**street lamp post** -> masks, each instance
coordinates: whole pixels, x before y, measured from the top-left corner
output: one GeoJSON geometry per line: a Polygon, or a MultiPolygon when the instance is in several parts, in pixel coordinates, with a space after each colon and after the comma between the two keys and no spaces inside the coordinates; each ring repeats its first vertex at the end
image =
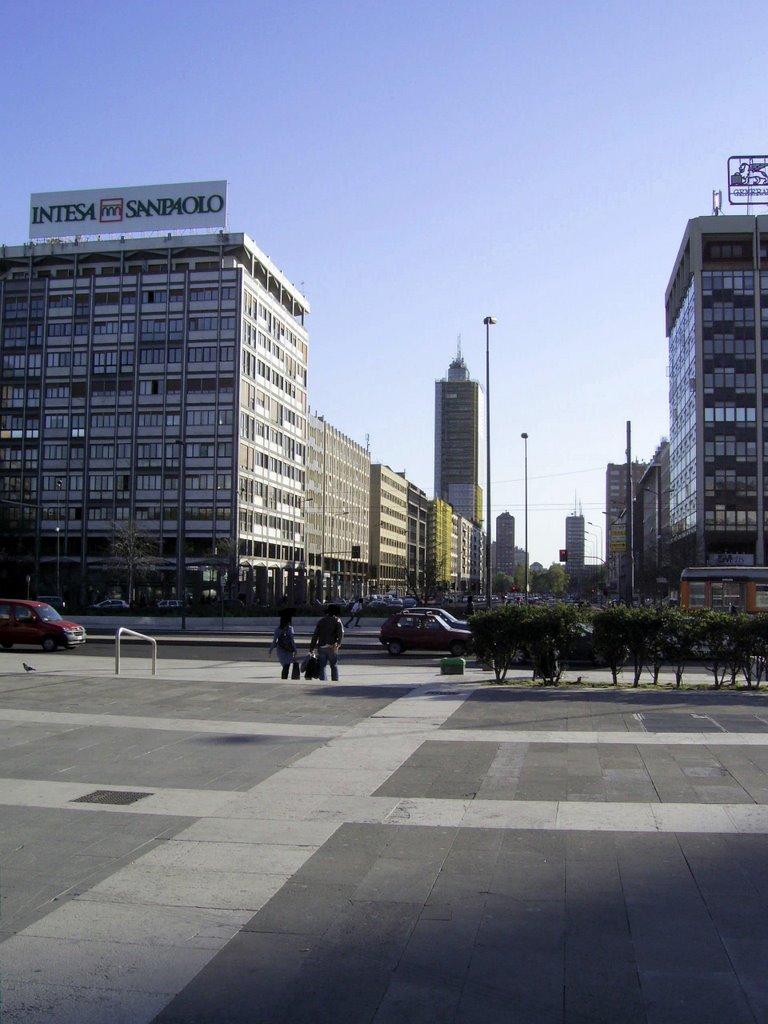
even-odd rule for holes
{"type": "Polygon", "coordinates": [[[528,541],[528,433],[524,432],[520,435],[524,442],[524,537],[525,557],[524,574],[525,596],[525,604],[529,603],[529,564],[528,541]]]}
{"type": "Polygon", "coordinates": [[[596,534],[592,536],[590,533],[590,538],[595,545],[598,554],[594,556],[595,560],[594,583],[595,596],[598,604],[602,605],[604,596],[600,591],[603,589],[599,586],[602,576],[602,588],[606,585],[606,578],[607,564],[604,557],[605,553],[603,546],[603,533],[601,525],[587,521],[587,526],[592,527],[596,534]]]}
{"type": "Polygon", "coordinates": [[[486,475],[487,509],[486,565],[486,606],[489,611],[492,606],[492,581],[491,577],[492,557],[491,484],[491,467],[490,396],[490,326],[498,323],[493,316],[486,316],[483,321],[486,328],[486,475]]]}
{"type": "Polygon", "coordinates": [[[599,531],[600,542],[600,550],[601,554],[600,557],[601,561],[604,561],[605,553],[603,543],[603,533],[602,526],[588,521],[587,525],[591,526],[595,529],[599,531]]]}
{"type": "Polygon", "coordinates": [[[56,593],[57,597],[61,597],[60,574],[60,538],[61,526],[60,503],[63,480],[58,477],[55,482],[57,502],[56,539],[56,593]]]}

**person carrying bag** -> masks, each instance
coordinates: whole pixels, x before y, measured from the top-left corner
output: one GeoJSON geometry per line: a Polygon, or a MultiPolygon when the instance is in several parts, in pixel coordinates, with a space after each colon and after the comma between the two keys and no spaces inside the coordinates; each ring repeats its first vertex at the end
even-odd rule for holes
{"type": "Polygon", "coordinates": [[[319,664],[319,681],[326,681],[326,666],[330,665],[332,681],[338,681],[339,677],[338,668],[338,654],[344,634],[344,628],[339,616],[341,610],[338,604],[330,604],[325,613],[317,622],[310,644],[310,651],[317,653],[319,664]]]}

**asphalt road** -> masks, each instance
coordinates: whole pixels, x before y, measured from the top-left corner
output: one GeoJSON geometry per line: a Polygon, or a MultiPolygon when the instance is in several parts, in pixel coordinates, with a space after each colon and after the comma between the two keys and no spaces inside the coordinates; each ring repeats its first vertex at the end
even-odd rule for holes
{"type": "MultiPolygon", "coordinates": [[[[176,660],[218,659],[239,662],[275,660],[274,655],[268,654],[272,636],[260,635],[250,636],[200,636],[156,635],[158,658],[171,657],[176,660]]],[[[115,655],[115,633],[97,633],[89,630],[88,642],[78,648],[46,654],[36,645],[15,645],[10,651],[0,651],[0,671],[5,665],[6,660],[17,662],[20,657],[41,669],[65,669],[68,658],[74,655],[101,659],[115,655]]],[[[344,643],[340,656],[340,664],[362,664],[388,666],[434,666],[438,671],[441,658],[449,655],[432,652],[407,652],[396,657],[389,654],[381,645],[375,635],[355,637],[344,643]]],[[[148,646],[140,641],[123,637],[121,644],[121,659],[147,659],[148,646]]],[[[308,652],[309,638],[300,636],[296,639],[300,657],[308,652]]]]}

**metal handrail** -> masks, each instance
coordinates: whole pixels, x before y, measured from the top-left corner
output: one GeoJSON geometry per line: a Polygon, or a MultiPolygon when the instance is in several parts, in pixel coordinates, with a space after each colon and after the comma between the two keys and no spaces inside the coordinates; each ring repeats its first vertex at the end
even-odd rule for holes
{"type": "Polygon", "coordinates": [[[152,646],[152,676],[156,675],[157,641],[153,638],[140,633],[129,628],[121,626],[117,628],[115,636],[115,674],[120,675],[120,645],[121,637],[125,634],[135,638],[146,640],[150,642],[152,646]]]}

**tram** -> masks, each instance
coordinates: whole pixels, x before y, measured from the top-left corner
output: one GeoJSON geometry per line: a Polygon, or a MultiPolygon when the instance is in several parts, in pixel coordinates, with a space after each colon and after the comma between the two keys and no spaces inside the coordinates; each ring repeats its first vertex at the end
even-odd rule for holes
{"type": "Polygon", "coordinates": [[[727,612],[768,613],[768,567],[762,566],[739,567],[713,566],[684,569],[681,575],[680,588],[680,605],[684,610],[701,608],[727,612]]]}

